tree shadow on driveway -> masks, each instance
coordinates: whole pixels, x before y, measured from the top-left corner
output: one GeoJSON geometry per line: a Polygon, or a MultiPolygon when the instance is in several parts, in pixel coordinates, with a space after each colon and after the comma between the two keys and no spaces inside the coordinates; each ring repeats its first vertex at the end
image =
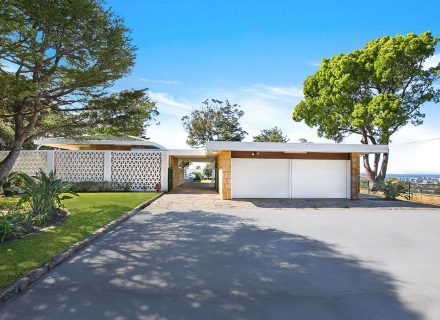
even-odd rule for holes
{"type": "Polygon", "coordinates": [[[421,319],[420,315],[406,307],[399,299],[395,287],[395,281],[386,274],[362,266],[362,262],[352,257],[344,256],[330,245],[313,239],[276,230],[258,228],[249,220],[223,214],[193,211],[186,213],[170,212],[149,216],[139,214],[68,262],[62,265],[23,294],[0,306],[0,319],[282,319],[421,319]]]}
{"type": "Polygon", "coordinates": [[[340,209],[349,208],[372,209],[408,209],[412,210],[417,209],[440,209],[440,205],[426,204],[406,201],[398,200],[386,200],[382,198],[374,197],[367,198],[362,198],[357,200],[345,199],[326,199],[318,198],[302,199],[298,198],[294,199],[265,199],[261,198],[257,199],[235,199],[231,202],[244,203],[250,202],[253,206],[261,208],[277,208],[282,209],[286,208],[295,209],[340,209]]]}

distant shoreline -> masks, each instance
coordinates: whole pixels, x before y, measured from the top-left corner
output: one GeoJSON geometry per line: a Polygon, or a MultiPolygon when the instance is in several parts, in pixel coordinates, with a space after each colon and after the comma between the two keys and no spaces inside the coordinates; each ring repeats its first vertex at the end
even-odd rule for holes
{"type": "MultiPolygon", "coordinates": [[[[392,173],[388,174],[387,173],[386,177],[391,178],[391,177],[394,178],[440,178],[440,174],[430,174],[426,173],[416,174],[390,174],[392,173]]],[[[365,174],[361,172],[361,176],[365,176],[365,174]]]]}

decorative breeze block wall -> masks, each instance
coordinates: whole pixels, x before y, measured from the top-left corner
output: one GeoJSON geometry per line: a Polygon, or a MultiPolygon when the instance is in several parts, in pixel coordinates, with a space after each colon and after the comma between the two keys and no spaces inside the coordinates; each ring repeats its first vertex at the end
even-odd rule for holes
{"type": "Polygon", "coordinates": [[[116,189],[122,189],[128,185],[132,190],[145,191],[154,191],[157,184],[161,182],[161,162],[162,152],[147,152],[125,151],[111,151],[111,180],[116,189]]]}
{"type": "MultiPolygon", "coordinates": [[[[33,176],[40,168],[46,172],[55,169],[58,177],[68,181],[76,182],[83,181],[111,181],[114,188],[119,190],[126,189],[137,191],[154,191],[157,184],[160,183],[162,187],[166,188],[168,162],[162,160],[168,158],[167,154],[162,151],[88,151],[81,150],[31,151],[23,150],[20,154],[13,168],[13,171],[23,171],[33,176]]],[[[8,153],[7,151],[0,151],[0,161],[4,159],[8,153]]]]}
{"type": "Polygon", "coordinates": [[[55,156],[54,163],[57,175],[57,177],[73,182],[84,181],[104,181],[104,151],[55,151],[55,156]]]}
{"type": "MultiPolygon", "coordinates": [[[[34,175],[38,172],[40,168],[46,172],[47,170],[47,164],[48,158],[47,151],[29,150],[21,151],[13,167],[12,171],[21,171],[26,173],[30,175],[34,175]]],[[[7,157],[8,151],[0,151],[0,161],[7,157]]]]}

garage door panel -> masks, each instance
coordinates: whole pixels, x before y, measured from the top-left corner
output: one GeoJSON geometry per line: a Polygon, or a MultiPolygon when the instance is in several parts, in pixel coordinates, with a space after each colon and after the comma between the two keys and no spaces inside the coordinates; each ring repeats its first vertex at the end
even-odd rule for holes
{"type": "Polygon", "coordinates": [[[231,189],[233,198],[290,198],[290,159],[255,159],[233,158],[231,162],[231,189]]]}
{"type": "Polygon", "coordinates": [[[348,181],[347,176],[347,165],[348,161],[340,160],[293,160],[292,165],[292,196],[295,198],[347,198],[347,185],[348,181]]]}

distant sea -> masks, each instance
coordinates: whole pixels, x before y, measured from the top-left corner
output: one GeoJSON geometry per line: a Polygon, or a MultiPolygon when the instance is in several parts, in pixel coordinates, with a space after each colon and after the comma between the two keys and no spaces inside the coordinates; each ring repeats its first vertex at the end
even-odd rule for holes
{"type": "MultiPolygon", "coordinates": [[[[414,174],[390,174],[392,173],[385,175],[389,178],[405,178],[409,179],[422,177],[429,178],[440,178],[440,174],[430,174],[426,173],[414,174]]],[[[361,173],[361,175],[366,175],[363,173],[361,173]]]]}

